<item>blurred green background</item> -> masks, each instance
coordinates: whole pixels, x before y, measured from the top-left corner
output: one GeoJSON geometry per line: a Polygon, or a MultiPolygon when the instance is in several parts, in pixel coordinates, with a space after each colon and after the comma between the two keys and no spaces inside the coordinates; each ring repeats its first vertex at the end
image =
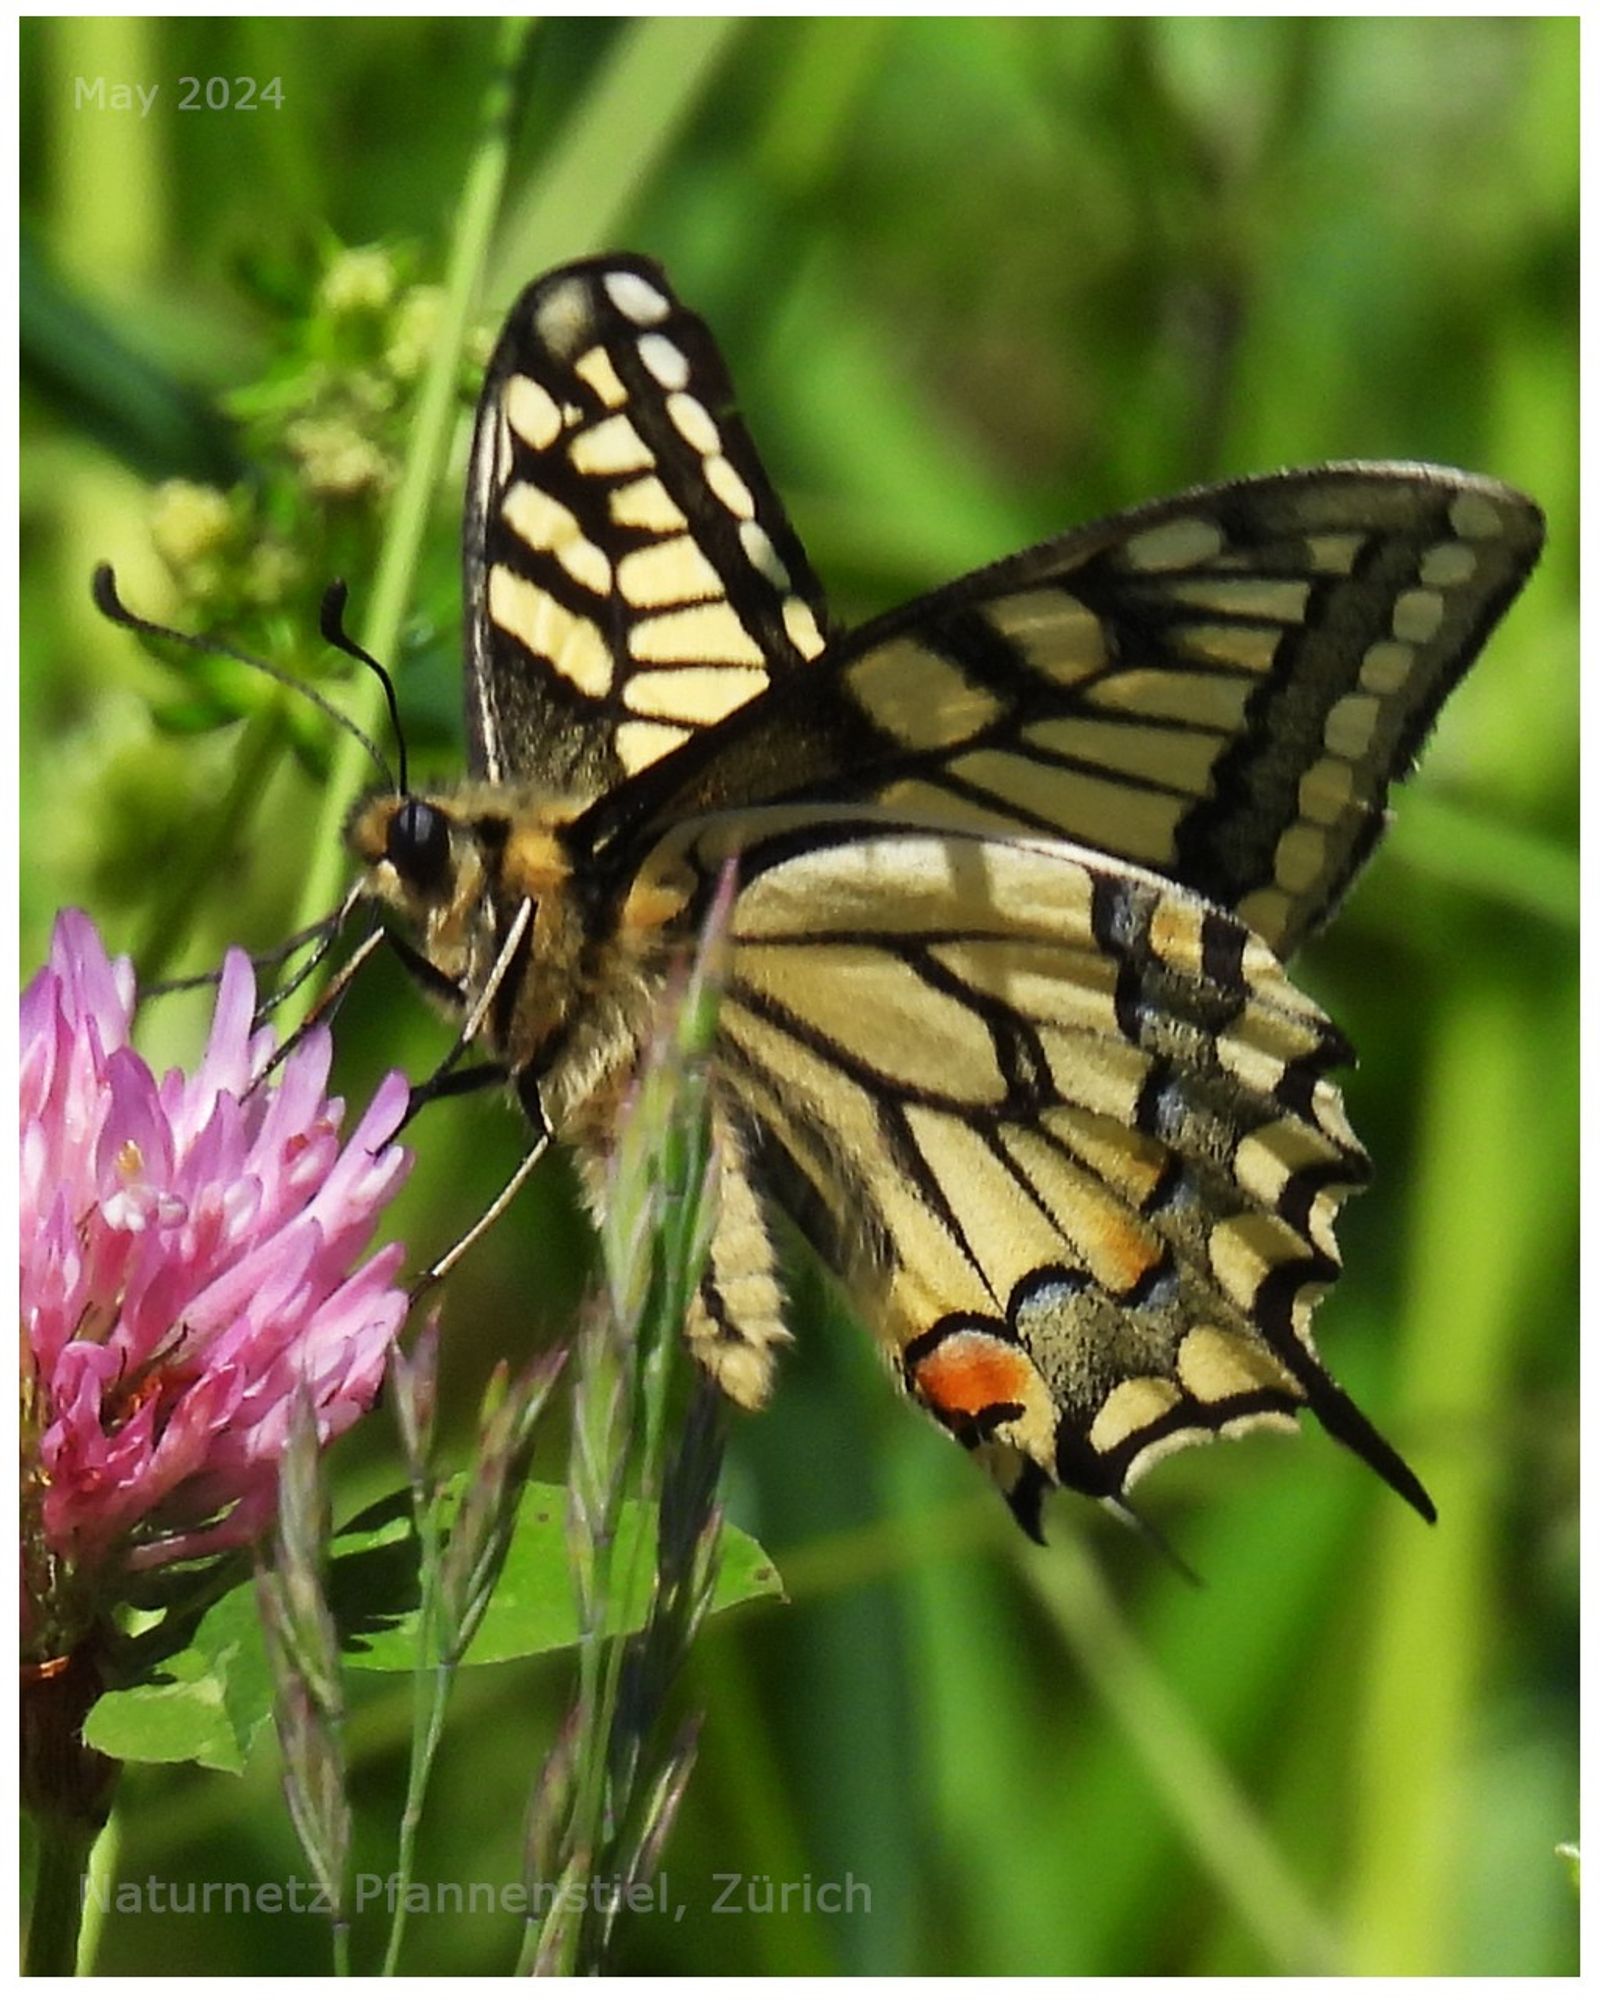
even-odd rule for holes
{"type": "MultiPolygon", "coordinates": [[[[801,1334],[773,1410],[737,1429],[729,1505],[779,1560],[791,1598],[712,1626],[687,1696],[707,1713],[701,1761],[667,1857],[668,1909],[624,1926],[621,1968],[655,1972],[1558,1973],[1576,1970],[1576,1900],[1556,1843],[1576,1838],[1577,25],[1569,20],[555,21],[537,27],[477,313],[487,327],[534,272],[568,255],[624,246],[657,255],[721,337],[750,423],[840,613],[854,619],[1081,519],[1205,478],[1351,455],[1437,458],[1512,479],[1549,513],[1545,563],[1444,718],[1381,858],[1299,971],[1363,1053],[1346,1093],[1378,1178],[1342,1229],[1348,1274],[1318,1321],[1332,1366],[1423,1475],[1443,1517],[1431,1532],[1320,1432],[1180,1456],[1140,1496],[1204,1588],[1083,1502],[1056,1502],[1050,1552],[1036,1561],[961,1453],[895,1400],[866,1342],[800,1277],[801,1334]],[[844,1915],[820,1887],[856,1884],[844,1915]]],[[[258,711],[242,728],[204,731],[220,684],[170,672],[94,616],[85,583],[95,560],[115,560],[130,603],[195,623],[150,539],[156,481],[240,479],[262,535],[305,531],[216,398],[342,359],[306,349],[309,303],[337,245],[388,245],[407,282],[441,279],[464,207],[499,24],[445,20],[132,20],[23,23],[22,957],[37,964],[55,906],[84,903],[116,946],[203,968],[230,937],[263,949],[290,928],[319,833],[318,730],[247,676],[223,692],[258,711]],[[281,104],[181,109],[186,77],[281,81],[281,104]],[[155,85],[151,110],[115,110],[115,86],[155,85]]],[[[523,1798],[568,1689],[563,1663],[468,1675],[420,1857],[423,1880],[514,1881],[523,1798]]],[[[494,1355],[559,1335],[591,1268],[565,1170],[553,1166],[453,1282],[446,1317],[453,1396],[470,1403],[494,1355]]],[[[124,1877],[261,1882],[302,1874],[266,1744],[240,1781],[180,1768],[130,1774],[124,1877]]],[[[456,581],[464,400],[396,662],[416,760],[427,774],[459,770],[456,581]]],[[[327,1964],[314,1918],[111,1915],[98,1956],[104,1972],[296,1972],[327,1964]]],[[[467,1224],[518,1156],[513,1114],[481,1099],[428,1112],[400,1227],[428,1255],[467,1224]]],[[[384,519],[380,486],[320,512],[285,604],[238,608],[231,630],[295,670],[325,669],[310,608],[327,576],[349,570],[357,622],[384,519]]],[[[362,981],[339,1029],[352,1098],[390,1062],[423,1074],[448,1035],[387,968],[362,981]]],[[[363,1870],[387,1871],[404,1761],[404,1691],[360,1684],[352,1729],[363,1870]]],[[[511,1963],[515,1924],[445,1916],[413,1924],[413,1969],[493,1972],[511,1963]]],[[[350,1505],[396,1479],[380,1422],[341,1460],[350,1505]]],[[[149,1016],[154,1051],[192,1051],[197,1015],[175,1000],[149,1016]]],[[[404,442],[404,400],[374,416],[404,442]]]]}

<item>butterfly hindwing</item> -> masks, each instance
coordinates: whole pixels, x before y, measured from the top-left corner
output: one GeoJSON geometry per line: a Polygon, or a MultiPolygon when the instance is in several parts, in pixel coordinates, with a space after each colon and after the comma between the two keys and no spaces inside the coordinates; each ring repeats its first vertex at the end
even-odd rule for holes
{"type": "Polygon", "coordinates": [[[1306,1406],[1427,1512],[1423,1489],[1325,1373],[1310,1339],[1311,1306],[1338,1272],[1333,1217],[1367,1167],[1326,1071],[1349,1054],[1341,1037],[1238,920],[1159,878],[1058,843],[933,830],[823,807],[721,815],[671,835],[653,868],[709,886],[728,853],[741,854],[729,982],[720,1007],[717,1073],[746,1127],[761,1134],[760,1168],[889,1345],[909,1391],[986,1464],[1030,1528],[1052,1483],[1114,1498],[1166,1449],[1201,1438],[1287,1420],[1306,1406]]]}
{"type": "Polygon", "coordinates": [[[1534,565],[1543,533],[1537,509],[1507,486],[1434,468],[1348,464],[1280,474],[1192,493],[1073,533],[970,576],[839,641],[804,681],[773,691],[706,746],[665,816],[743,802],[781,771],[795,796],[868,802],[931,820],[1065,838],[1151,869],[1236,912],[1283,957],[1324,920],[1382,830],[1388,786],[1404,773],[1444,699],[1534,565]]]}
{"type": "Polygon", "coordinates": [[[514,306],[488,369],[474,436],[464,537],[468,646],[467,700],[473,774],[497,782],[532,780],[590,796],[649,766],[823,650],[821,592],[735,412],[726,372],[704,324],[678,304],[659,269],[644,259],[606,259],[567,267],[529,286],[514,306]]]}

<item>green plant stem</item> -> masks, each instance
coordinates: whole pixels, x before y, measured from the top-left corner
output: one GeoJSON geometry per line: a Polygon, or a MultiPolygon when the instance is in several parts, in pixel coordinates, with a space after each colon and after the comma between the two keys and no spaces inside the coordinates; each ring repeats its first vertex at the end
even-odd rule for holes
{"type": "MultiPolygon", "coordinates": [[[[640,1309],[631,1273],[612,1269],[608,1325],[596,1335],[578,1408],[604,1411],[604,1436],[575,1438],[575,1449],[602,1474],[605,1493],[580,1594],[584,1622],[579,1655],[579,1740],[575,1748],[576,1794],[568,1826],[561,1886],[590,1892],[599,1854],[614,1847],[627,1819],[636,1755],[624,1770],[614,1742],[628,1639],[607,1634],[610,1609],[616,1603],[615,1532],[623,1497],[633,1488],[644,1506],[658,1503],[662,1482],[670,1382],[690,1297],[700,1275],[702,1213],[709,1197],[709,1140],[703,1076],[685,1066],[705,1057],[715,1010],[690,1023],[686,1015],[703,1000],[693,987],[683,998],[675,1048],[659,1048],[640,1085],[630,1130],[618,1152],[617,1180],[637,1179],[622,1211],[650,1218],[650,1280],[640,1309]],[[620,1371],[619,1383],[594,1381],[599,1363],[620,1371]],[[643,1131],[653,1138],[647,1155],[631,1143],[643,1131]]],[[[581,1917],[560,1923],[546,1960],[544,1927],[529,1924],[520,1967],[564,1975],[593,1969],[604,1945],[599,1913],[586,1901],[581,1917]]],[[[642,1535],[631,1548],[621,1602],[636,1602],[647,1553],[642,1535]]],[[[660,1586],[660,1520],[658,1511],[655,1555],[660,1586]]],[[[638,1243],[622,1254],[628,1263],[638,1254],[638,1243]]]]}
{"type": "MultiPolygon", "coordinates": [[[[1364,1591],[1372,1635],[1352,1760],[1352,1875],[1345,1902],[1354,1974],[1457,1975],[1470,1777],[1482,1727],[1481,1684],[1497,1644],[1493,1577],[1509,1478],[1499,1425],[1518,1392],[1519,1342],[1527,1339],[1526,1299],[1537,1295],[1552,1231],[1551,1190],[1527,1164],[1557,1158],[1570,1143],[1576,1099],[1576,991],[1486,971],[1445,1010],[1431,1042],[1416,1173],[1401,1406],[1430,1414],[1441,1442],[1426,1472],[1441,1524],[1427,1533],[1397,1511],[1386,1518],[1364,1591]]],[[[1577,1232],[1576,1195],[1566,1226],[1577,1232]]]]}
{"type": "Polygon", "coordinates": [[[115,1810],[90,1850],[85,1878],[89,1891],[85,1896],[81,1917],[76,1969],[83,1976],[93,1975],[112,1887],[116,1880],[121,1853],[123,1820],[120,1811],[115,1810]]]}
{"type": "Polygon", "coordinates": [[[1339,1949],[1333,1933],[1309,1901],[1224,1764],[1201,1737],[1157,1668],[1140,1648],[1084,1546],[1067,1539],[1047,1551],[1028,1550],[1021,1558],[1022,1568],[1080,1668],[1127,1735],[1196,1858],[1283,1973],[1330,1973],[1339,1967],[1339,1949]]]}
{"type": "MultiPolygon", "coordinates": [[[[606,1638],[607,1611],[614,1601],[612,1587],[617,1521],[626,1487],[627,1451],[621,1464],[613,1468],[606,1496],[604,1514],[595,1534],[590,1582],[579,1649],[579,1740],[574,1761],[579,1778],[567,1845],[567,1877],[586,1886],[591,1882],[600,1836],[609,1747],[624,1640],[606,1638]]],[[[584,1927],[582,1921],[569,1921],[562,1927],[560,1957],[548,1970],[563,1976],[573,1975],[584,1927]]],[[[531,1928],[525,1940],[523,1969],[539,1943],[538,1932],[531,1928]]],[[[629,1384],[627,1399],[632,1404],[637,1385],[629,1384]]]]}
{"type": "Polygon", "coordinates": [[[711,85],[717,66],[749,24],[738,17],[710,18],[668,17],[634,20],[624,28],[578,111],[567,121],[529,199],[507,219],[495,263],[506,279],[491,295],[505,303],[526,278],[561,261],[610,247],[620,226],[711,85]]]}
{"type": "MultiPolygon", "coordinates": [[[[613,1587],[616,1513],[626,1490],[626,1466],[636,1454],[629,1453],[608,1501],[606,1525],[596,1542],[590,1612],[579,1650],[579,1712],[583,1722],[575,1761],[579,1779],[568,1844],[567,1881],[589,1890],[605,1833],[606,1782],[610,1767],[610,1752],[627,1641],[622,1634],[607,1636],[608,1610],[617,1600],[613,1587]]],[[[560,1932],[560,1953],[546,1969],[557,1976],[573,1976],[580,1970],[579,1957],[591,1912],[586,1904],[583,1919],[568,1922],[560,1932]]],[[[635,1602],[646,1537],[640,1536],[635,1543],[621,1602],[635,1602]]],[[[530,1933],[525,1959],[536,1942],[536,1933],[530,1933]]]]}
{"type": "Polygon", "coordinates": [[[406,1798],[399,1829],[396,1862],[396,1904],[382,1966],[385,1977],[396,1973],[409,1913],[407,1892],[413,1876],[417,1835],[433,1766],[441,1738],[454,1672],[453,1664],[439,1661],[427,1668],[424,1655],[419,1652],[418,1689],[413,1711],[412,1743],[406,1798]]]}
{"type": "MultiPolygon", "coordinates": [[[[625,1493],[633,1476],[642,1503],[658,1504],[661,1487],[669,1383],[692,1284],[699,1281],[697,1266],[690,1281],[690,1230],[704,1198],[706,1131],[703,1102],[692,1080],[679,1079],[680,1098],[663,1149],[664,1178],[668,1183],[660,1226],[661,1243],[651,1309],[635,1351],[635,1415],[628,1432],[630,1445],[617,1491],[625,1493]],[[683,1100],[693,1095],[697,1109],[689,1113],[683,1100]]],[[[619,1635],[606,1650],[600,1755],[595,1761],[590,1839],[592,1852],[603,1834],[604,1775],[610,1767],[609,1751],[628,1641],[619,1635]]],[[[622,1602],[635,1603],[646,1558],[646,1540],[641,1535],[633,1545],[622,1602]]],[[[659,1508],[655,1557],[659,1569],[659,1508]]],[[[574,1927],[574,1942],[581,1934],[581,1927],[574,1927]]]]}
{"type": "Polygon", "coordinates": [[[142,980],[148,983],[161,979],[185,943],[192,920],[205,901],[201,892],[224,871],[227,856],[239,845],[251,815],[276,766],[284,740],[283,722],[276,703],[253,716],[242,731],[233,772],[225,795],[184,846],[174,868],[166,874],[137,959],[142,980]]]}
{"type": "Polygon", "coordinates": [[[82,1886],[99,1829],[84,1822],[53,1816],[36,1819],[37,1865],[23,1966],[27,1976],[71,1976],[76,1970],[84,1906],[82,1886]]]}
{"type": "MultiPolygon", "coordinates": [[[[439,332],[422,386],[411,440],[391,511],[361,634],[364,647],[384,663],[393,662],[433,499],[447,458],[455,414],[460,363],[505,182],[523,67],[530,44],[532,22],[515,18],[502,23],[496,48],[495,71],[484,98],[479,139],[466,174],[446,278],[439,332]]],[[[310,924],[335,904],[347,865],[342,839],[343,822],[364,778],[365,754],[355,739],[340,735],[294,928],[310,924]]],[[[382,733],[383,697],[375,681],[347,704],[355,720],[371,734],[382,733]]],[[[315,997],[309,980],[283,1009],[283,1029],[296,1026],[315,997]]]]}
{"type": "MultiPolygon", "coordinates": [[[[633,1485],[642,1504],[659,1502],[669,1386],[678,1333],[686,1318],[688,1299],[681,1282],[688,1259],[682,1232],[687,1214],[699,1204],[684,1193],[683,1161],[674,1161],[671,1171],[678,1186],[675,1199],[670,1195],[661,1224],[662,1245],[652,1306],[634,1355],[636,1374],[630,1397],[634,1407],[628,1430],[629,1445],[616,1490],[618,1501],[633,1485]]],[[[592,1852],[602,1837],[603,1786],[627,1643],[621,1636],[597,1648],[604,1663],[600,1705],[599,1755],[585,1768],[585,1791],[579,1797],[589,1816],[577,1822],[588,1830],[592,1852]]],[[[634,1541],[620,1601],[630,1604],[639,1600],[641,1574],[647,1563],[646,1537],[634,1541]]],[[[596,1595],[601,1606],[612,1602],[611,1551],[608,1547],[605,1589],[596,1595]]],[[[669,1147],[683,1144],[680,1132],[669,1137],[669,1147]]],[[[659,1563],[659,1513],[655,1559],[659,1563]]],[[[704,1160],[696,1155],[703,1176],[704,1160]]]]}
{"type": "MultiPolygon", "coordinates": [[[[610,1767],[610,1746],[618,1705],[621,1675],[628,1642],[620,1633],[598,1647],[603,1673],[596,1742],[597,1754],[584,1768],[584,1789],[580,1794],[584,1816],[579,1819],[591,1855],[597,1852],[604,1835],[605,1779],[610,1767]]],[[[637,1463],[639,1470],[638,1489],[641,1502],[648,1504],[659,1487],[659,1461],[650,1457],[649,1439],[652,1426],[647,1402],[644,1426],[630,1425],[630,1440],[641,1427],[646,1437],[627,1454],[617,1490],[619,1501],[629,1488],[628,1468],[637,1463]]],[[[636,1538],[622,1583],[621,1603],[637,1602],[645,1559],[646,1536],[636,1538]]],[[[597,1601],[604,1607],[618,1601],[613,1592],[614,1542],[608,1553],[606,1588],[597,1601]]],[[[581,1934],[581,1927],[573,1928],[574,1944],[581,1934]]]]}
{"type": "Polygon", "coordinates": [[[410,1885],[414,1870],[417,1834],[454,1677],[455,1662],[438,1658],[440,1626],[438,1606],[442,1551],[439,1523],[440,1502],[436,1497],[416,1510],[422,1595],[418,1625],[416,1665],[413,1676],[412,1725],[406,1796],[398,1833],[396,1863],[397,1896],[382,1966],[384,1976],[395,1974],[407,1924],[410,1885]]]}

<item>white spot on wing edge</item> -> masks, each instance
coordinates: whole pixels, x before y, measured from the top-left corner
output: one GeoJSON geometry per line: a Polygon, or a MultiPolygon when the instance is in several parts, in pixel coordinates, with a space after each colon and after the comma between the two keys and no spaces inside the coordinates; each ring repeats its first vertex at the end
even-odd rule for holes
{"type": "Polygon", "coordinates": [[[1173,518],[1130,536],[1121,552],[1123,561],[1136,569],[1155,571],[1183,569],[1213,560],[1226,544],[1221,526],[1202,517],[1189,515],[1173,518]]]}
{"type": "Polygon", "coordinates": [[[1323,739],[1326,749],[1335,756],[1356,764],[1367,754],[1382,709],[1378,697],[1370,694],[1357,693],[1341,697],[1330,709],[1324,723],[1323,739]]]}
{"type": "Polygon", "coordinates": [[[668,415],[681,436],[703,457],[717,453],[721,446],[720,435],[713,419],[701,402],[684,392],[674,392],[667,397],[668,415]]]}
{"type": "Polygon", "coordinates": [[[1449,516],[1452,529],[1466,540],[1486,540],[1498,537],[1503,530],[1499,510],[1486,496],[1475,492],[1464,492],[1451,503],[1449,516]]]}
{"type": "Polygon", "coordinates": [[[1340,758],[1324,757],[1319,759],[1302,774],[1298,791],[1299,808],[1303,817],[1317,825],[1330,826],[1355,802],[1355,774],[1350,764],[1340,758]]]}
{"type": "Polygon", "coordinates": [[[569,277],[552,285],[536,305],[533,316],[537,335],[550,350],[561,359],[568,360],[590,339],[593,319],[588,291],[580,277],[569,277]]]}
{"type": "Polygon", "coordinates": [[[811,607],[802,599],[790,595],[785,601],[782,614],[785,631],[797,651],[806,659],[814,658],[824,650],[826,642],[811,607]]]}
{"type": "Polygon", "coordinates": [[[1393,639],[1370,644],[1363,656],[1359,677],[1361,687],[1375,694],[1391,694],[1403,687],[1415,664],[1415,651],[1410,645],[1393,639]]]}
{"type": "Polygon", "coordinates": [[[767,532],[757,521],[741,522],[739,533],[741,545],[748,560],[761,575],[782,591],[790,587],[791,579],[767,532]]]}
{"type": "Polygon", "coordinates": [[[620,270],[606,273],[602,282],[614,306],[627,318],[635,324],[648,327],[656,325],[669,316],[672,309],[671,300],[658,288],[636,271],[620,270]]]}
{"type": "Polygon", "coordinates": [[[729,511],[742,520],[754,518],[755,502],[747,484],[729,460],[720,453],[705,458],[703,470],[707,485],[729,511]]]}
{"type": "Polygon", "coordinates": [[[1237,913],[1241,920],[1271,945],[1275,945],[1282,937],[1293,914],[1292,900],[1279,888],[1265,887],[1253,891],[1240,902],[1237,913]]]}
{"type": "Polygon", "coordinates": [[[690,378],[690,363],[682,350],[663,335],[647,332],[637,343],[640,357],[649,373],[664,388],[677,391],[685,388],[690,378]]]}
{"type": "Polygon", "coordinates": [[[1298,819],[1287,828],[1278,841],[1274,859],[1274,877],[1279,886],[1292,895],[1299,895],[1310,889],[1319,880],[1326,858],[1326,839],[1321,830],[1298,819]]]}
{"type": "Polygon", "coordinates": [[[1396,600],[1391,619],[1391,630],[1398,640],[1414,643],[1425,643],[1432,640],[1438,631],[1443,616],[1443,602],[1437,591],[1429,589],[1417,589],[1402,593],[1396,600]]]}

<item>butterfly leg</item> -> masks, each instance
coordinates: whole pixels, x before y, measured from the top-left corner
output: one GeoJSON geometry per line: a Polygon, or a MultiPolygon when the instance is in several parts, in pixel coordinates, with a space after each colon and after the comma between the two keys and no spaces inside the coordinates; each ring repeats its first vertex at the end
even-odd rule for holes
{"type": "Polygon", "coordinates": [[[505,1212],[548,1149],[549,1135],[541,1132],[532,1142],[520,1163],[500,1193],[469,1230],[412,1283],[409,1298],[413,1304],[439,1284],[448,1273],[505,1212]]]}
{"type": "Polygon", "coordinates": [[[486,1063],[463,1070],[451,1070],[444,1064],[424,1081],[412,1087],[406,1113],[391,1138],[399,1136],[429,1104],[507,1083],[510,1072],[498,1063],[486,1063]]]}
{"type": "Polygon", "coordinates": [[[383,928],[374,935],[394,952],[408,974],[423,991],[450,1013],[460,1013],[466,1002],[459,982],[442,973],[397,931],[383,928]]]}

